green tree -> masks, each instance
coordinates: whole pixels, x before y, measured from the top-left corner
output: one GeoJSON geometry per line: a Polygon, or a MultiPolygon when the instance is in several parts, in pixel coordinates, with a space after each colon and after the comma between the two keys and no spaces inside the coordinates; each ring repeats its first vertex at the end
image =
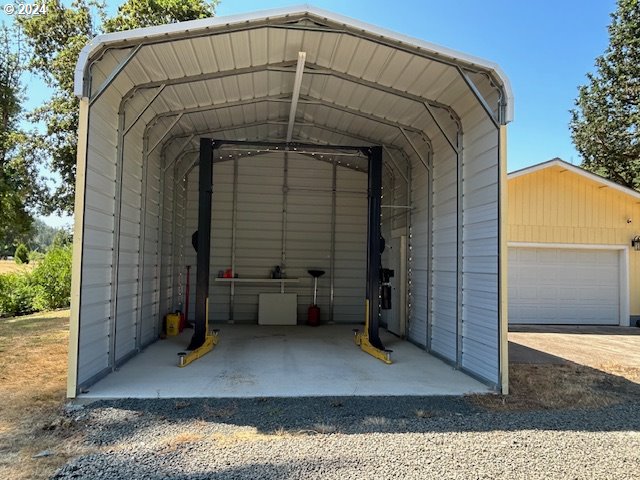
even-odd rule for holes
{"type": "Polygon", "coordinates": [[[611,16],[612,20],[609,26],[609,45],[604,54],[595,60],[596,72],[587,74],[588,83],[580,87],[570,125],[573,141],[583,160],[583,164],[585,168],[630,188],[640,189],[640,2],[636,0],[618,0],[617,9],[611,16]]]}
{"type": "Polygon", "coordinates": [[[17,31],[2,24],[0,28],[0,256],[11,254],[17,243],[28,240],[32,230],[32,209],[37,205],[41,192],[37,179],[37,150],[27,143],[28,135],[19,128],[22,110],[23,91],[21,76],[24,70],[24,58],[21,41],[17,31]]]}
{"type": "Polygon", "coordinates": [[[119,7],[116,15],[112,18],[104,20],[103,27],[104,32],[112,32],[144,27],[211,17],[214,15],[218,0],[208,2],[200,0],[128,0],[119,7]]]}
{"type": "Polygon", "coordinates": [[[47,15],[19,17],[19,21],[31,50],[29,66],[32,71],[38,74],[53,91],[52,98],[29,114],[30,120],[46,124],[46,132],[33,138],[34,148],[42,149],[47,153],[51,169],[59,174],[61,179],[48,205],[47,212],[72,212],[73,208],[75,187],[75,171],[79,109],[79,104],[73,93],[74,72],[77,59],[81,50],[98,31],[94,26],[92,14],[92,6],[99,10],[103,8],[100,4],[91,4],[84,0],[76,0],[68,7],[64,6],[60,0],[46,0],[47,15]]]}
{"type": "Polygon", "coordinates": [[[48,212],[73,212],[74,202],[78,115],[78,102],[73,93],[74,72],[79,53],[94,35],[101,32],[110,32],[208,17],[213,15],[217,1],[191,0],[128,0],[123,3],[114,17],[108,18],[103,3],[95,0],[75,0],[67,7],[59,0],[46,0],[47,15],[21,17],[19,21],[31,48],[30,69],[41,76],[54,91],[50,100],[30,114],[32,121],[43,122],[46,126],[46,133],[35,139],[34,149],[44,149],[50,158],[52,170],[58,173],[62,179],[49,205],[48,212]],[[99,26],[96,18],[103,24],[99,26]]]}
{"type": "Polygon", "coordinates": [[[22,244],[19,244],[15,251],[15,253],[14,258],[16,263],[21,264],[28,264],[29,262],[29,251],[26,245],[21,243],[22,244]]]}

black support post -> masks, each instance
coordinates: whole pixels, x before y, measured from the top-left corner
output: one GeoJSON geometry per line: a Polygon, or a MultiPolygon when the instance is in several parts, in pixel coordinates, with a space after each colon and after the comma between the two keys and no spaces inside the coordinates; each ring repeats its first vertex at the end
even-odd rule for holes
{"type": "Polygon", "coordinates": [[[380,225],[381,215],[382,169],[382,147],[371,147],[369,151],[368,166],[368,201],[367,280],[366,296],[369,303],[368,334],[369,342],[378,349],[385,350],[379,336],[379,311],[380,307],[379,294],[381,259],[381,229],[380,225]]]}
{"type": "Polygon", "coordinates": [[[211,238],[212,189],[213,183],[213,140],[201,137],[200,142],[199,171],[199,195],[198,218],[198,235],[196,293],[194,332],[188,350],[195,350],[204,344],[207,333],[207,306],[209,291],[209,281],[211,238]]]}

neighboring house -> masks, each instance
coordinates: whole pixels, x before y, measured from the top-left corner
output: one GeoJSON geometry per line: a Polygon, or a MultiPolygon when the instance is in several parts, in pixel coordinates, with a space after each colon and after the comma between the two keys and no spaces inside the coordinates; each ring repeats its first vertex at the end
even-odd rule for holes
{"type": "Polygon", "coordinates": [[[624,325],[635,324],[640,315],[640,272],[639,268],[640,251],[636,251],[634,237],[640,234],[640,193],[625,187],[556,158],[509,174],[508,179],[508,255],[509,323],[514,324],[597,324],[624,325]]]}

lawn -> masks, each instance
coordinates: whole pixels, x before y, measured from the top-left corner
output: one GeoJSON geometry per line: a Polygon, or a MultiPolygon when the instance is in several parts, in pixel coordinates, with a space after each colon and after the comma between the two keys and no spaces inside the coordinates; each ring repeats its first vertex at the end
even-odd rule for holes
{"type": "Polygon", "coordinates": [[[66,379],[66,363],[69,314],[68,309],[18,317],[0,319],[0,396],[2,403],[0,410],[0,478],[13,479],[34,479],[47,478],[70,457],[77,455],[75,437],[76,433],[62,414],[65,397],[66,379]],[[53,454],[37,458],[32,457],[42,452],[53,454]]]}
{"type": "Polygon", "coordinates": [[[28,271],[33,268],[33,264],[18,264],[13,260],[0,260],[0,274],[11,273],[23,271],[28,271]]]}

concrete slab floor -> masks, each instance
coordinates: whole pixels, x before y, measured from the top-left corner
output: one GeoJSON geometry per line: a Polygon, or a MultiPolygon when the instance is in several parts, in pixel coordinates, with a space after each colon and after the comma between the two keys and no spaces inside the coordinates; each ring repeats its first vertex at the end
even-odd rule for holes
{"type": "Polygon", "coordinates": [[[381,330],[381,337],[387,348],[392,349],[393,365],[387,365],[361,351],[353,342],[353,325],[327,325],[314,328],[303,326],[290,327],[272,326],[222,325],[219,344],[213,351],[186,367],[177,368],[177,353],[187,345],[193,331],[187,330],[177,337],[156,342],[121,367],[94,385],[79,397],[84,399],[129,398],[175,398],[198,397],[231,398],[266,397],[350,396],[458,395],[490,392],[489,387],[458,371],[412,344],[381,330]]]}

